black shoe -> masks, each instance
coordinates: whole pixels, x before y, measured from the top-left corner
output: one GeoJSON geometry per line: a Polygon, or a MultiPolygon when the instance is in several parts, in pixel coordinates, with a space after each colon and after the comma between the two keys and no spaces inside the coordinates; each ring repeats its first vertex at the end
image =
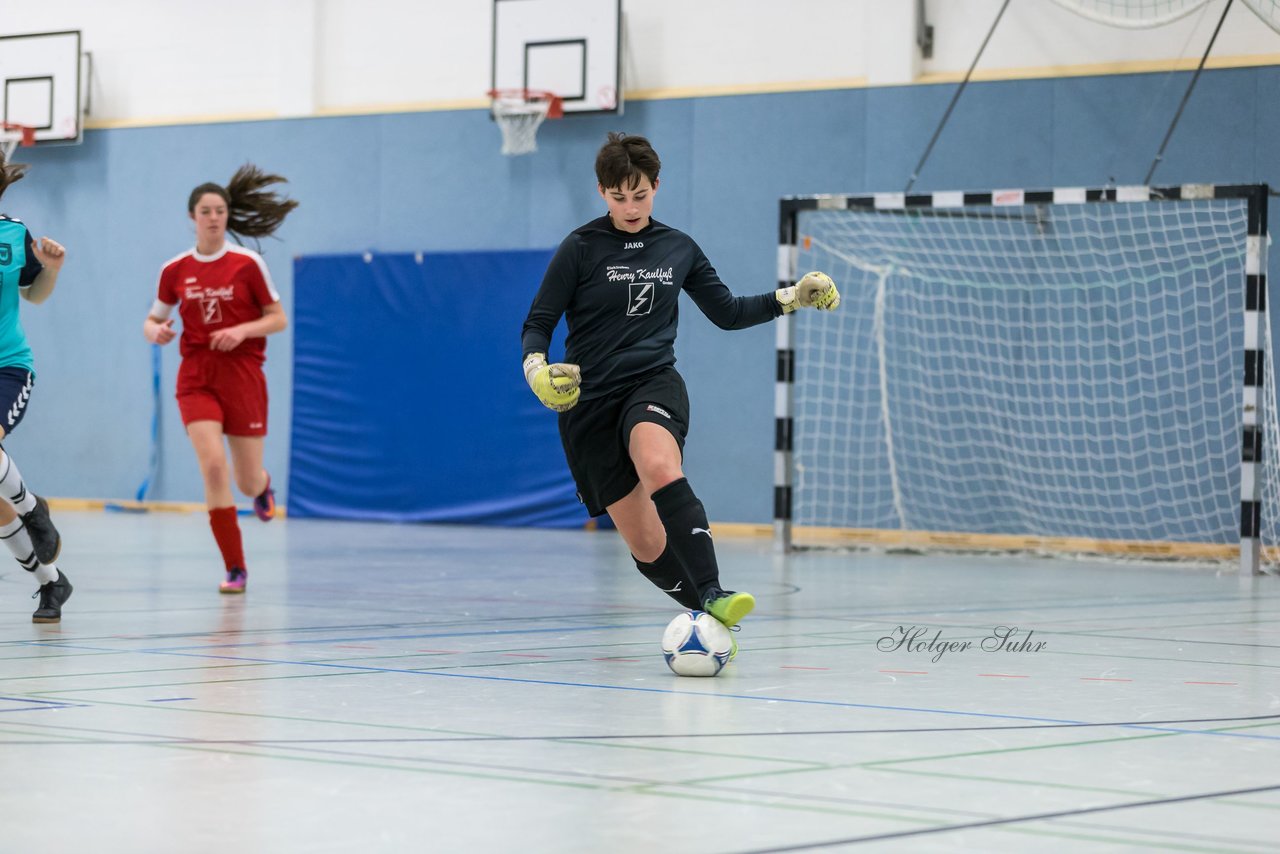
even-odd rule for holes
{"type": "Polygon", "coordinates": [[[59,570],[58,579],[42,585],[32,598],[39,597],[39,607],[33,612],[32,619],[33,623],[60,623],[62,606],[70,597],[74,589],[66,575],[59,570]]]}
{"type": "Polygon", "coordinates": [[[36,505],[30,512],[20,515],[32,542],[37,558],[42,564],[51,565],[55,563],[60,553],[61,545],[61,538],[50,517],[47,501],[43,497],[35,496],[36,505]]]}

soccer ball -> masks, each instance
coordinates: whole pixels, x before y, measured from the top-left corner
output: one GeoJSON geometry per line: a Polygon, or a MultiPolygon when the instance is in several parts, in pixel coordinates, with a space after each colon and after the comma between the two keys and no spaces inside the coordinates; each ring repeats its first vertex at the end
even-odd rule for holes
{"type": "Polygon", "coordinates": [[[717,675],[729,660],[732,649],[732,639],[730,630],[712,616],[702,611],[690,610],[680,614],[669,623],[663,634],[663,653],[669,667],[676,675],[709,677],[717,675]]]}

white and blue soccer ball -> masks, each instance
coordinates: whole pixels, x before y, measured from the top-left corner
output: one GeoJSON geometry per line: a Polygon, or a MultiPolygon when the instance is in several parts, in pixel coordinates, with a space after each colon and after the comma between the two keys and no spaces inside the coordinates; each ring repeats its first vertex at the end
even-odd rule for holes
{"type": "Polygon", "coordinates": [[[663,653],[669,667],[676,675],[709,677],[717,675],[730,660],[733,642],[730,630],[711,615],[697,610],[690,610],[677,615],[666,627],[663,637],[663,653]]]}

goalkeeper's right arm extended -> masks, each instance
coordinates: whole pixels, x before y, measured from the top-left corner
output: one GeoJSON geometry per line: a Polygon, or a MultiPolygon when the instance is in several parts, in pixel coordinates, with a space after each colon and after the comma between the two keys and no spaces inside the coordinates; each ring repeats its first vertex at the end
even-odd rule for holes
{"type": "Polygon", "coordinates": [[[535,394],[545,406],[557,412],[564,412],[576,405],[580,394],[579,386],[581,381],[580,369],[578,365],[563,363],[548,364],[544,353],[536,352],[524,357],[523,368],[526,380],[535,394]]]}

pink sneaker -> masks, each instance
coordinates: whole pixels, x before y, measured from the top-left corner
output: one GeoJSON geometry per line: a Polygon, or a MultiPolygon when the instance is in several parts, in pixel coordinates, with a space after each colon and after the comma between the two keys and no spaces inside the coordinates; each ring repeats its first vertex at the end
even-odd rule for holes
{"type": "Polygon", "coordinates": [[[227,594],[241,594],[245,592],[247,584],[247,571],[239,567],[235,567],[226,572],[226,578],[220,585],[220,593],[227,594]]]}
{"type": "Polygon", "coordinates": [[[254,499],[253,506],[254,512],[261,521],[267,522],[274,518],[276,506],[274,496],[274,492],[271,487],[270,477],[268,474],[268,482],[266,487],[263,492],[254,499]]]}

